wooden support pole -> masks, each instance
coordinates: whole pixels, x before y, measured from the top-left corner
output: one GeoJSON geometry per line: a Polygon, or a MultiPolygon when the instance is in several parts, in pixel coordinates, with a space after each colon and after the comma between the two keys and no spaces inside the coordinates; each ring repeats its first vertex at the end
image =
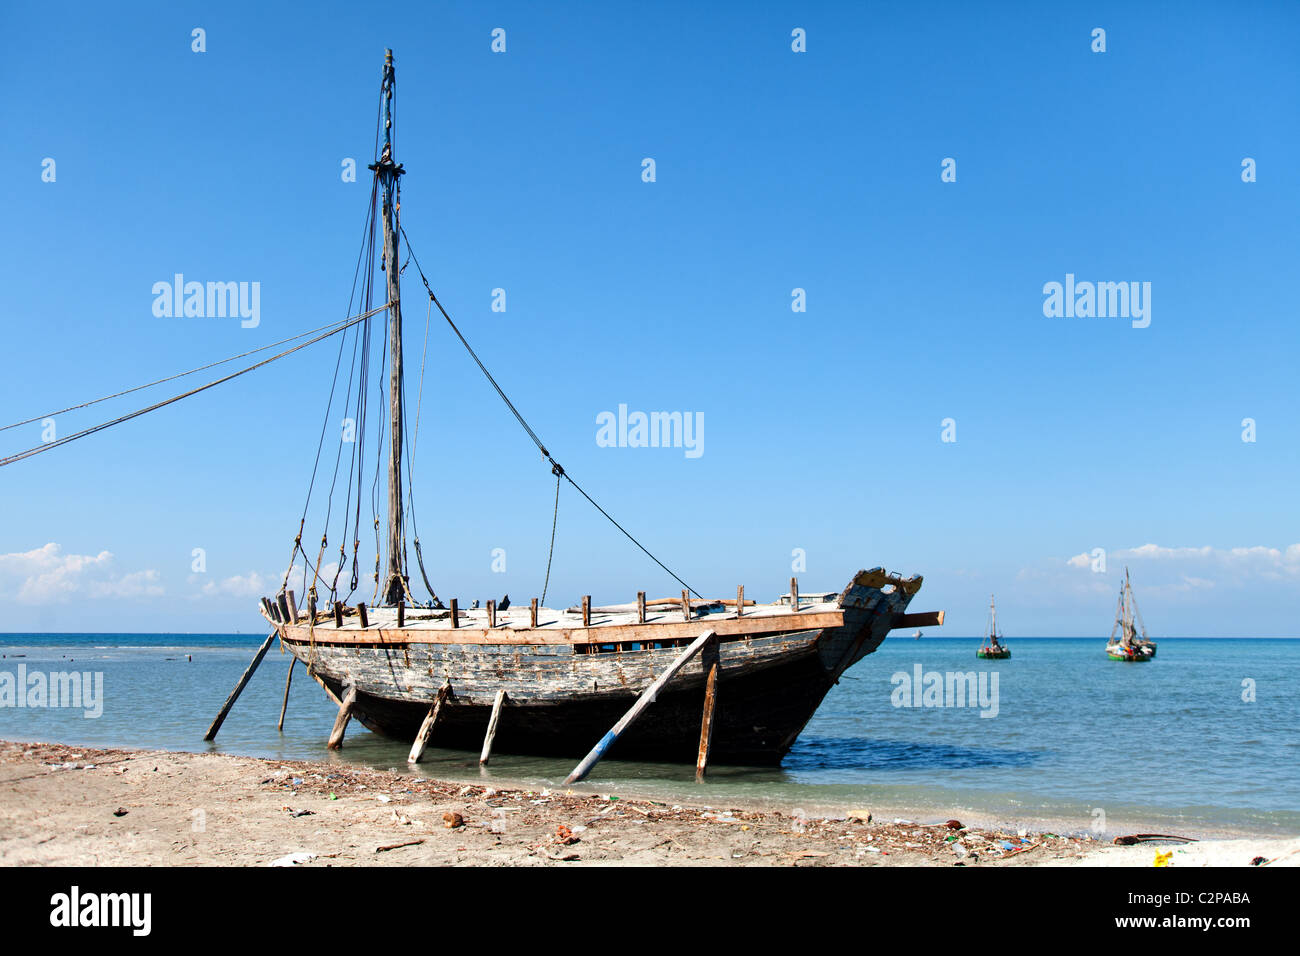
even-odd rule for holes
{"type": "Polygon", "coordinates": [[[427,747],[428,742],[439,716],[441,708],[450,691],[450,682],[444,682],[423,721],[408,756],[408,763],[413,764],[418,763],[427,747]]]}
{"type": "Polygon", "coordinates": [[[291,662],[286,677],[282,707],[277,727],[278,731],[282,732],[289,699],[290,687],[293,670],[297,662],[297,656],[291,656],[291,662]]]}
{"type": "Polygon", "coordinates": [[[744,585],[739,585],[737,591],[737,600],[736,604],[737,614],[737,618],[742,616],[745,603],[744,596],[744,585]]]}
{"type": "Polygon", "coordinates": [[[459,627],[458,602],[456,598],[452,598],[450,601],[450,624],[453,629],[459,627]]]}
{"type": "Polygon", "coordinates": [[[638,623],[643,624],[646,622],[646,591],[638,591],[637,600],[638,623]]]}
{"type": "Polygon", "coordinates": [[[316,623],[317,611],[316,593],[309,593],[308,600],[308,616],[309,624],[314,625],[316,623]]]}
{"type": "Polygon", "coordinates": [[[369,624],[367,612],[364,602],[358,602],[357,609],[360,622],[362,628],[368,628],[369,624]]]}
{"type": "Polygon", "coordinates": [[[700,739],[696,770],[696,783],[703,783],[710,753],[713,734],[717,686],[720,666],[718,641],[715,636],[701,651],[701,660],[706,676],[705,691],[700,739]]]}
{"type": "Polygon", "coordinates": [[[492,746],[497,729],[500,713],[507,694],[504,690],[497,690],[479,761],[480,766],[486,765],[489,761],[492,746]]]}
{"type": "Polygon", "coordinates": [[[538,626],[538,598],[532,598],[530,604],[530,627],[535,628],[538,626]]]}
{"type": "Polygon", "coordinates": [[[663,688],[703,647],[716,634],[711,628],[704,632],[682,651],[656,680],[645,690],[633,705],[582,760],[569,775],[564,782],[566,786],[584,779],[620,736],[653,702],[663,688]]]}
{"type": "Polygon", "coordinates": [[[204,740],[209,742],[214,740],[227,715],[247,684],[253,673],[259,665],[278,633],[273,631],[261,645],[247,668],[234,688],[206,733],[204,740]]]}
{"type": "Polygon", "coordinates": [[[336,600],[333,607],[334,617],[336,628],[342,628],[343,624],[343,606],[342,602],[336,600]]]}
{"type": "Polygon", "coordinates": [[[494,628],[496,625],[496,611],[497,607],[495,599],[490,599],[486,602],[487,624],[488,628],[494,628]]]}
{"type": "Polygon", "coordinates": [[[937,612],[923,612],[900,614],[894,616],[890,625],[891,629],[918,627],[943,626],[945,615],[944,611],[937,612]]]}
{"type": "Polygon", "coordinates": [[[586,627],[590,626],[590,620],[591,600],[589,595],[583,595],[581,603],[581,613],[583,626],[586,627]]]}
{"type": "Polygon", "coordinates": [[[684,589],[681,592],[681,606],[683,611],[684,619],[689,622],[692,618],[691,608],[688,591],[684,589]]]}
{"type": "Polygon", "coordinates": [[[296,624],[298,621],[298,610],[296,604],[295,594],[291,589],[286,592],[286,600],[289,614],[288,619],[290,623],[296,624]]]}
{"type": "Polygon", "coordinates": [[[349,685],[346,689],[343,699],[327,744],[328,749],[336,750],[341,748],[345,731],[350,720],[357,697],[357,691],[355,685],[349,685]]]}
{"type": "Polygon", "coordinates": [[[405,623],[404,618],[404,599],[398,601],[397,606],[397,628],[403,628],[405,623]]]}
{"type": "Polygon", "coordinates": [[[799,609],[799,602],[798,583],[796,577],[792,577],[790,581],[791,609],[797,612],[799,609]]]}

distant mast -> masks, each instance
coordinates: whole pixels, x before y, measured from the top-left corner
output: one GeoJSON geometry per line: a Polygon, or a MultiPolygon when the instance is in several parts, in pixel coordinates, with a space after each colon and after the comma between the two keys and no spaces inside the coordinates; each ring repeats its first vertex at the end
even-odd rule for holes
{"type": "Polygon", "coordinates": [[[390,321],[390,454],[388,468],[388,552],[387,573],[381,595],[382,604],[396,605],[406,594],[403,554],[403,520],[401,466],[403,433],[402,385],[403,365],[398,248],[398,215],[400,191],[399,177],[405,172],[401,165],[394,163],[392,137],[393,125],[392,112],[395,78],[391,49],[386,49],[382,89],[384,98],[384,143],[380,158],[368,168],[375,171],[382,188],[382,218],[384,238],[384,267],[386,274],[390,321]]]}

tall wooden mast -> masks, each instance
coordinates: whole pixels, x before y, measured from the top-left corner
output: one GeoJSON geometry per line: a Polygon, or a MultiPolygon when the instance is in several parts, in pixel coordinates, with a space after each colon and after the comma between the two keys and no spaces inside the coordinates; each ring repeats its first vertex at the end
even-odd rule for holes
{"type": "Polygon", "coordinates": [[[388,553],[386,577],[381,593],[381,602],[391,605],[402,599],[406,590],[403,555],[403,522],[401,469],[403,428],[402,387],[403,375],[402,328],[398,249],[398,217],[400,189],[399,178],[404,172],[402,165],[394,163],[392,136],[393,127],[392,112],[395,78],[391,48],[385,54],[383,81],[384,109],[384,144],[380,159],[369,168],[376,170],[382,189],[382,218],[384,238],[384,259],[389,307],[390,369],[390,454],[388,467],[388,553]]]}

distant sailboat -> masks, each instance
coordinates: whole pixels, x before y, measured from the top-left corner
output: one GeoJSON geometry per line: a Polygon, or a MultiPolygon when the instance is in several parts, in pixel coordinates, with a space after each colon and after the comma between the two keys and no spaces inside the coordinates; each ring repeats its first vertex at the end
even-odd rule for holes
{"type": "Polygon", "coordinates": [[[997,631],[996,614],[994,599],[991,594],[990,607],[990,612],[988,628],[983,642],[977,653],[977,657],[983,659],[1010,659],[1011,651],[1006,647],[997,631]]]}
{"type": "Polygon", "coordinates": [[[1127,568],[1125,568],[1125,578],[1121,589],[1115,622],[1106,649],[1108,657],[1112,660],[1135,662],[1149,661],[1155,657],[1157,644],[1148,639],[1143,621],[1134,598],[1127,568]],[[1121,636],[1116,639],[1117,631],[1121,636]]]}

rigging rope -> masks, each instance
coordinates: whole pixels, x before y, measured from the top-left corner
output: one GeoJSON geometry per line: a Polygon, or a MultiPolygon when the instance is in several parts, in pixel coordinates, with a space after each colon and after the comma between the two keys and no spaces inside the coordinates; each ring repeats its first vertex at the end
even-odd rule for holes
{"type": "Polygon", "coordinates": [[[541,603],[544,607],[547,592],[549,585],[549,579],[552,563],[558,516],[559,492],[560,494],[561,478],[560,473],[556,472],[556,490],[551,539],[545,580],[541,599],[541,603]]]}
{"type": "Polygon", "coordinates": [[[172,397],[111,420],[0,459],[0,468],[90,435],[164,407],[250,372],[331,336],[364,320],[368,315],[363,314],[314,338],[231,374],[172,397]]]}
{"type": "Polygon", "coordinates": [[[327,329],[348,319],[341,319],[327,324],[245,352],[179,373],[72,406],[0,427],[0,431],[11,429],[16,427],[84,408],[202,371],[266,350],[327,329]]]}
{"type": "Polygon", "coordinates": [[[661,561],[610,515],[576,483],[551,455],[542,442],[501,388],[474,351],[433,292],[416,256],[408,236],[402,227],[401,234],[407,243],[407,247],[432,303],[437,306],[450,327],[487,379],[547,461],[552,465],[552,471],[557,477],[557,486],[561,477],[568,481],[586,500],[656,564],[690,592],[703,599],[701,595],[661,561]]]}

